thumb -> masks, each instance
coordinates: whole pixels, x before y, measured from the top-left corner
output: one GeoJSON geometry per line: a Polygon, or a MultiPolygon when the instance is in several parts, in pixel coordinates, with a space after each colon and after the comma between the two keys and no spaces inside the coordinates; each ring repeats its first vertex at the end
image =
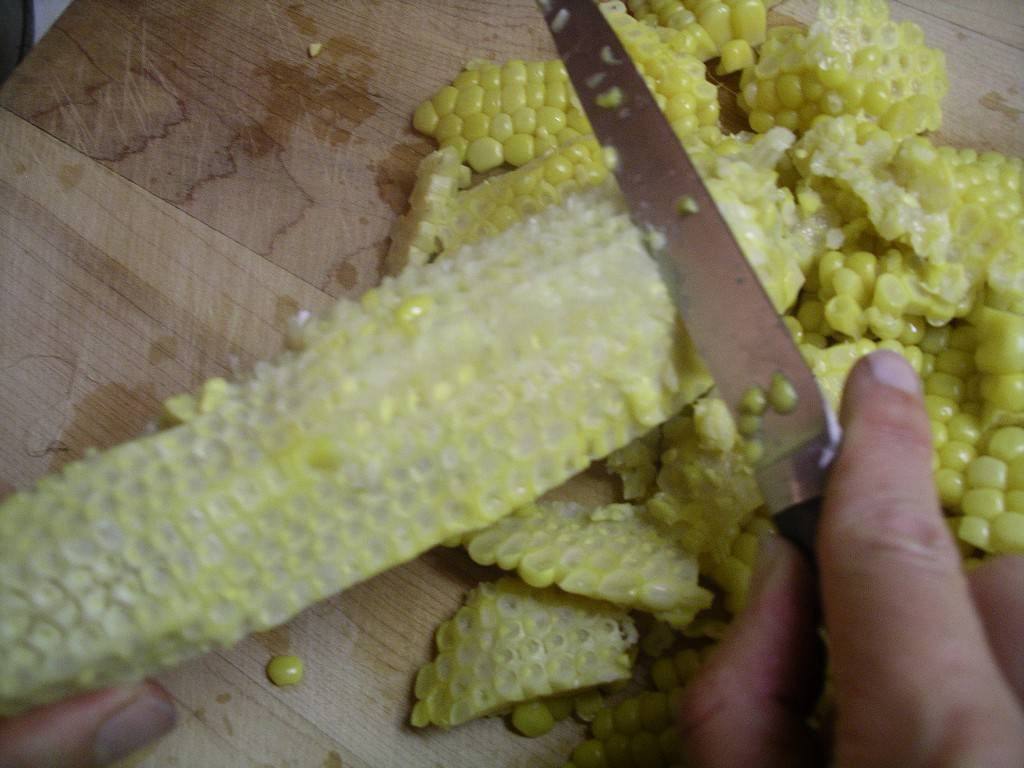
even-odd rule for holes
{"type": "Polygon", "coordinates": [[[813,582],[807,563],[787,541],[775,536],[764,538],[755,568],[748,605],[697,677],[686,688],[679,716],[685,751],[693,766],[728,768],[732,766],[794,767],[814,764],[814,743],[804,721],[818,691],[820,664],[813,658],[819,650],[813,618],[814,595],[813,582]]]}
{"type": "Polygon", "coordinates": [[[106,765],[127,755],[166,733],[173,727],[176,717],[173,702],[164,690],[151,681],[138,684],[98,691],[55,703],[0,722],[0,768],[23,768],[60,765],[64,768],[84,768],[106,765]]]}
{"type": "Polygon", "coordinates": [[[1021,741],[1010,736],[1019,727],[1020,713],[996,667],[968,589],[956,548],[943,519],[932,478],[930,427],[916,375],[903,358],[893,352],[876,352],[856,364],[846,384],[841,415],[845,428],[841,450],[831,470],[818,535],[821,589],[837,698],[836,760],[839,765],[919,765],[943,762],[984,765],[1020,764],[995,758],[995,753],[1021,741]]]}

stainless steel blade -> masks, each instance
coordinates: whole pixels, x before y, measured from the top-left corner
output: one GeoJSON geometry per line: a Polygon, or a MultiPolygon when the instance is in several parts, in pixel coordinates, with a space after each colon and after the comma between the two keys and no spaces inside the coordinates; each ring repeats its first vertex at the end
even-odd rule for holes
{"type": "Polygon", "coordinates": [[[539,0],[539,5],[598,140],[617,154],[614,172],[637,225],[654,233],[652,250],[664,270],[685,325],[714,378],[720,394],[735,414],[742,395],[755,384],[767,390],[776,373],[786,377],[797,393],[797,405],[790,413],[765,412],[761,437],[763,453],[757,468],[759,486],[772,513],[821,495],[827,468],[838,442],[839,428],[811,373],[671,127],[597,4],[591,0],[539,0]],[[694,202],[695,214],[680,213],[680,201],[694,202]]]}

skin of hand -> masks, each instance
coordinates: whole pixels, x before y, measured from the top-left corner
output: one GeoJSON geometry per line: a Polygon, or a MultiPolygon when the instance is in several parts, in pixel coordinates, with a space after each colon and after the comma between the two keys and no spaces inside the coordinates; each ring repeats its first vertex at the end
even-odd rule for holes
{"type": "MultiPolygon", "coordinates": [[[[857,364],[846,385],[841,413],[845,434],[826,489],[817,542],[821,601],[836,703],[831,762],[836,768],[1017,767],[1024,766],[1024,558],[1008,556],[991,560],[965,576],[957,548],[942,516],[932,478],[930,431],[917,376],[895,352],[876,352],[857,364]]],[[[688,687],[679,715],[685,748],[695,767],[707,768],[807,766],[827,764],[804,721],[819,690],[813,578],[807,562],[780,536],[762,541],[747,607],[701,673],[688,687]]]]}
{"type": "Polygon", "coordinates": [[[90,693],[39,708],[13,718],[0,720],[0,768],[88,768],[107,765],[137,750],[168,732],[174,725],[176,718],[175,708],[169,694],[156,684],[149,681],[90,693]]]}

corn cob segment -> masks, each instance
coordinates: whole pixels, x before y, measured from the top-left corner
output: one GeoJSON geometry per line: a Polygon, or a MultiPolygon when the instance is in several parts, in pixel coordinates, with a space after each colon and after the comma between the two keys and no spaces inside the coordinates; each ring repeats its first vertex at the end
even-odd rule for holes
{"type": "Polygon", "coordinates": [[[592,510],[573,502],[552,502],[527,506],[486,529],[468,534],[464,539],[465,548],[476,562],[486,565],[496,564],[507,570],[515,569],[525,582],[536,587],[558,586],[568,592],[658,614],[670,620],[674,626],[685,626],[697,612],[711,604],[712,594],[697,584],[697,559],[675,543],[668,528],[652,518],[643,508],[625,504],[616,504],[592,510]]]}
{"type": "Polygon", "coordinates": [[[905,136],[939,128],[941,120],[941,102],[948,89],[943,52],[925,46],[921,29],[911,22],[897,23],[889,19],[888,4],[883,0],[822,0],[817,21],[806,31],[793,27],[779,27],[769,30],[756,65],[743,70],[738,104],[747,112],[752,130],[762,133],[777,125],[801,132],[809,128],[818,116],[857,115],[876,121],[893,135],[905,136]]]}
{"type": "Polygon", "coordinates": [[[285,620],[306,605],[408,559],[451,536],[487,525],[647,430],[708,387],[709,381],[678,325],[669,295],[619,200],[598,195],[568,201],[446,263],[407,270],[356,302],[342,302],[323,322],[325,331],[305,349],[274,365],[260,365],[232,399],[185,424],[73,464],[0,505],[0,642],[9,650],[0,677],[0,712],[5,714],[77,691],[135,677],[285,620]]]}
{"type": "Polygon", "coordinates": [[[841,202],[847,221],[859,221],[860,235],[871,234],[890,244],[883,259],[861,264],[862,275],[830,256],[819,263],[819,294],[833,306],[824,305],[832,326],[854,339],[870,327],[884,339],[900,335],[889,327],[907,316],[924,316],[935,326],[968,314],[983,289],[1003,308],[1024,306],[1024,241],[1020,236],[1024,223],[1019,185],[1021,163],[992,153],[981,159],[933,145],[922,137],[900,139],[872,124],[848,117],[822,119],[798,141],[791,153],[795,167],[814,189],[841,202]],[[998,183],[983,186],[982,177],[998,183]]]}
{"type": "Polygon", "coordinates": [[[416,703],[410,716],[414,726],[454,726],[472,719],[504,711],[520,702],[629,678],[632,668],[631,648],[637,641],[637,631],[627,613],[620,608],[550,589],[538,590],[510,577],[481,585],[470,593],[465,604],[452,619],[441,625],[436,634],[438,656],[418,671],[415,686],[416,703]]]}
{"type": "MultiPolygon", "coordinates": [[[[413,117],[413,128],[436,139],[441,147],[449,147],[476,172],[490,171],[504,164],[518,168],[566,143],[593,133],[561,60],[544,61],[510,61],[503,64],[481,60],[470,61],[454,80],[418,107],[413,117]]],[[[619,2],[601,6],[610,22],[679,136],[694,134],[702,127],[717,127],[719,108],[715,86],[705,80],[705,66],[691,52],[663,41],[655,29],[629,16],[619,2]]]]}
{"type": "Polygon", "coordinates": [[[385,269],[388,274],[397,274],[410,264],[421,265],[429,262],[440,248],[440,236],[447,226],[458,187],[461,165],[457,152],[451,148],[443,148],[427,156],[419,163],[407,213],[397,219],[391,231],[391,242],[385,261],[385,269]]]}
{"type": "Polygon", "coordinates": [[[767,30],[767,4],[761,0],[731,0],[694,2],[681,0],[627,0],[626,4],[631,13],[639,20],[656,25],[663,40],[674,50],[691,54],[705,61],[720,55],[722,60],[717,74],[734,72],[753,64],[754,57],[753,50],[764,42],[767,30]]]}

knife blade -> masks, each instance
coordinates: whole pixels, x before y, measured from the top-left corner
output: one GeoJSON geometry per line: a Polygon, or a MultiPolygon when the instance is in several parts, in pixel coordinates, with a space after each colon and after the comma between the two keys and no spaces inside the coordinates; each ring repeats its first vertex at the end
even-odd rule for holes
{"type": "Polygon", "coordinates": [[[614,148],[613,170],[634,221],[642,230],[658,235],[646,238],[653,256],[657,259],[692,341],[703,358],[726,405],[737,416],[741,399],[754,385],[766,391],[776,379],[788,382],[797,397],[793,409],[765,410],[760,435],[762,453],[755,470],[761,492],[780,530],[812,557],[818,505],[828,468],[841,436],[838,425],[813,376],[671,126],[596,2],[592,0],[537,0],[583,108],[601,145],[614,148]]]}

